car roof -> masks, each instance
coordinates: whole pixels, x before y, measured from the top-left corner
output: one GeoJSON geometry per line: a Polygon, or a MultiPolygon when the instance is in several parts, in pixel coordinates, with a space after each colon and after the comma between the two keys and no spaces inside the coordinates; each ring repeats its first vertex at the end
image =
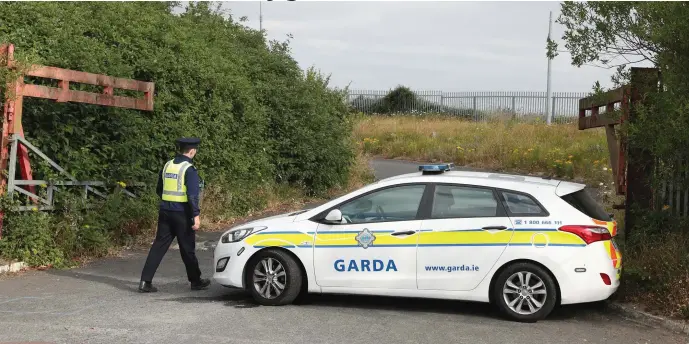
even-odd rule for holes
{"type": "Polygon", "coordinates": [[[322,211],[331,207],[335,204],[342,201],[342,197],[355,197],[363,193],[371,191],[380,187],[390,186],[398,184],[411,183],[444,183],[471,184],[489,187],[508,189],[519,189],[533,191],[533,189],[549,189],[559,196],[569,194],[584,189],[587,185],[577,183],[540,177],[488,172],[464,171],[450,171],[442,173],[432,174],[424,174],[417,172],[399,175],[379,180],[373,183],[367,185],[357,190],[319,205],[303,213],[296,216],[297,220],[306,219],[322,211]]]}
{"type": "Polygon", "coordinates": [[[508,184],[513,183],[520,184],[525,186],[530,185],[544,187],[558,188],[558,186],[576,190],[582,189],[586,185],[571,182],[553,179],[546,177],[529,176],[516,174],[510,174],[490,172],[466,171],[448,171],[448,172],[433,174],[424,174],[421,172],[417,172],[399,175],[379,180],[377,183],[388,183],[427,182],[441,182],[446,179],[452,183],[459,183],[461,178],[466,184],[466,179],[474,179],[478,184],[498,187],[506,182],[508,184]]]}

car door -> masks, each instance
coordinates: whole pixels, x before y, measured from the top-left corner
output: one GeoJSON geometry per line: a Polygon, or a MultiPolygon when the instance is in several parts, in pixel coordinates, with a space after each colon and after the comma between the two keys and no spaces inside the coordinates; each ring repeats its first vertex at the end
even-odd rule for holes
{"type": "Polygon", "coordinates": [[[343,216],[342,223],[326,223],[319,221],[314,244],[314,261],[315,277],[318,284],[323,287],[376,288],[397,289],[416,289],[416,249],[421,222],[418,218],[419,209],[425,194],[426,185],[418,183],[391,186],[367,193],[333,208],[341,211],[343,216]]]}
{"type": "Polygon", "coordinates": [[[417,252],[417,278],[418,288],[424,290],[449,290],[464,291],[473,289],[482,281],[505,250],[513,235],[513,227],[496,193],[492,188],[470,185],[448,184],[431,185],[433,195],[428,216],[422,223],[417,252]]]}

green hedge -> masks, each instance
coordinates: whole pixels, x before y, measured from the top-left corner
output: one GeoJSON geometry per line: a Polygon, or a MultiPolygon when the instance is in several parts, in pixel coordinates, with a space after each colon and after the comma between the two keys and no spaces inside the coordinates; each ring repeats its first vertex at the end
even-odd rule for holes
{"type": "MultiPolygon", "coordinates": [[[[344,92],[327,88],[327,80],[314,70],[302,71],[289,54],[288,44],[280,42],[267,42],[263,34],[245,27],[206,3],[193,4],[180,14],[173,14],[173,3],[142,2],[124,3],[40,3],[0,2],[0,40],[15,43],[17,54],[31,55],[40,64],[155,82],[155,111],[151,113],[83,104],[59,104],[50,100],[25,99],[24,126],[28,139],[80,179],[151,181],[162,162],[170,157],[175,137],[186,135],[198,136],[204,141],[196,162],[208,183],[254,187],[273,180],[299,183],[310,191],[322,191],[345,180],[353,155],[347,141],[351,131],[345,117],[347,111],[344,92]]],[[[86,85],[76,85],[72,88],[94,90],[86,85]]]]}
{"type": "MultiPolygon", "coordinates": [[[[217,219],[242,214],[265,207],[272,186],[287,183],[301,188],[308,194],[317,194],[346,183],[354,157],[345,91],[329,89],[327,78],[313,69],[303,71],[290,55],[288,42],[267,42],[263,33],[247,28],[210,3],[198,3],[182,9],[174,3],[154,2],[1,2],[0,7],[0,42],[15,43],[17,57],[20,61],[155,82],[154,112],[25,98],[23,125],[27,139],[80,180],[102,180],[110,183],[139,181],[155,184],[158,169],[174,152],[174,140],[181,136],[197,136],[203,140],[196,164],[207,185],[204,203],[217,219]]],[[[112,197],[89,210],[81,210],[76,199],[60,193],[65,203],[56,212],[45,214],[37,212],[7,214],[0,248],[4,256],[17,259],[29,259],[33,265],[56,264],[75,256],[105,254],[109,245],[128,243],[137,233],[155,223],[155,198],[150,187],[140,200],[112,197]]],[[[34,158],[34,179],[58,179],[54,172],[34,158]]],[[[71,89],[99,91],[95,86],[74,84],[71,89]]],[[[13,75],[0,69],[0,85],[13,75]]],[[[56,86],[55,81],[30,80],[26,81],[56,86]]]]}

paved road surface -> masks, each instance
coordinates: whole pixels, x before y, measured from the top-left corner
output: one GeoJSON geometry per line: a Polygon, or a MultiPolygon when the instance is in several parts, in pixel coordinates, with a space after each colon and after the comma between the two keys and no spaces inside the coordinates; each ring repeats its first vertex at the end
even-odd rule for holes
{"type": "MultiPolygon", "coordinates": [[[[689,343],[688,337],[622,319],[604,312],[600,304],[570,307],[558,310],[550,319],[534,324],[521,324],[502,320],[486,305],[469,303],[411,299],[351,296],[313,296],[304,304],[280,307],[258,307],[242,292],[213,285],[206,291],[190,292],[178,251],[172,249],[165,258],[154,281],[161,291],[155,294],[141,294],[135,291],[146,252],[132,249],[119,258],[99,261],[84,268],[62,271],[27,272],[19,276],[0,277],[0,342],[101,343],[113,344],[124,343],[314,343],[465,343],[469,344],[490,343],[530,344],[537,343],[599,343],[612,344],[655,343],[664,344],[689,343]]],[[[204,275],[212,275],[212,247],[202,245],[198,253],[204,275]]],[[[212,243],[218,239],[219,233],[200,233],[198,241],[212,243]]],[[[391,172],[387,168],[400,162],[382,162],[380,172],[391,172]]]]}

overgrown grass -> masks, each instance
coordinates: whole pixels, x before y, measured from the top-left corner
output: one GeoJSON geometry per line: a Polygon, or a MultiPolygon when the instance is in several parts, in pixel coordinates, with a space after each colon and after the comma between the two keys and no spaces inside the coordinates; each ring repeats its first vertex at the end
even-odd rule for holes
{"type": "Polygon", "coordinates": [[[685,218],[678,218],[663,210],[646,213],[641,224],[626,239],[623,248],[623,287],[617,296],[621,301],[632,302],[643,305],[647,311],[660,315],[664,315],[689,320],[689,253],[689,220],[685,218]]]}
{"type": "Polygon", "coordinates": [[[113,248],[135,244],[138,236],[144,233],[150,233],[156,220],[156,211],[154,199],[148,193],[137,199],[133,199],[121,193],[110,195],[106,200],[85,202],[78,194],[71,194],[66,190],[61,193],[60,201],[56,203],[56,210],[51,212],[36,211],[20,212],[9,211],[14,205],[9,200],[3,199],[2,207],[5,213],[3,237],[0,241],[0,256],[9,260],[23,261],[31,266],[68,267],[91,259],[105,256],[111,253],[113,248]]]}
{"type": "Polygon", "coordinates": [[[453,162],[459,165],[502,171],[551,174],[557,177],[585,181],[592,185],[611,182],[612,172],[608,167],[608,152],[604,132],[596,129],[580,130],[573,124],[554,124],[549,126],[544,123],[521,123],[510,120],[497,120],[481,123],[442,116],[396,116],[392,117],[366,116],[359,116],[354,131],[354,136],[365,153],[375,156],[434,162],[453,162]]]}

